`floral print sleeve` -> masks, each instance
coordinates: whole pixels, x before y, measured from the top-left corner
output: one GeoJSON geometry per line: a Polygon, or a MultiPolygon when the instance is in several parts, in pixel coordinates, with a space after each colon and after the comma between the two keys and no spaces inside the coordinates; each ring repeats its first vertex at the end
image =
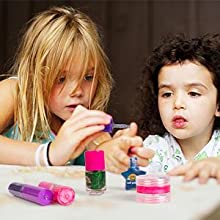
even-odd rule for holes
{"type": "MultiPolygon", "coordinates": [[[[147,167],[143,167],[143,169],[147,172],[153,172],[158,171],[166,173],[167,172],[173,168],[180,165],[187,163],[187,161],[184,156],[180,146],[179,145],[173,136],[167,133],[162,137],[158,135],[151,135],[147,137],[144,141],[144,147],[149,148],[155,151],[155,155],[150,162],[150,163],[147,167]]],[[[210,157],[220,157],[220,130],[215,130],[213,133],[211,138],[207,144],[202,148],[200,152],[199,152],[194,156],[194,160],[199,160],[204,159],[210,157]]]]}
{"type": "Polygon", "coordinates": [[[158,135],[149,135],[144,141],[144,147],[149,148],[155,151],[155,155],[150,162],[149,166],[142,168],[143,169],[147,172],[156,172],[158,171],[163,172],[167,172],[168,167],[167,162],[168,157],[169,153],[169,148],[167,143],[165,139],[162,137],[158,135]]]}

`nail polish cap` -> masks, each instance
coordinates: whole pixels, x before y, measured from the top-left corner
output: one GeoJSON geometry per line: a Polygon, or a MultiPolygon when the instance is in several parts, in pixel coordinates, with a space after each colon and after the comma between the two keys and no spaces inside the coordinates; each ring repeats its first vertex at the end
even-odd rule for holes
{"type": "Polygon", "coordinates": [[[98,171],[105,170],[105,164],[104,155],[104,151],[100,150],[96,150],[92,151],[87,150],[84,154],[85,158],[85,167],[87,171],[98,171]]]}
{"type": "Polygon", "coordinates": [[[112,118],[110,122],[110,123],[104,126],[106,127],[102,130],[105,132],[107,132],[112,133],[113,129],[113,123],[114,125],[113,120],[112,118]]]}

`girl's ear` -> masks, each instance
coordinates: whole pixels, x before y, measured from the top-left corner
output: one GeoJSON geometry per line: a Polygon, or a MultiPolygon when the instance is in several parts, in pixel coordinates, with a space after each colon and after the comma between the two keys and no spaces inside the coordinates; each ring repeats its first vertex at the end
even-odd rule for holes
{"type": "Polygon", "coordinates": [[[218,103],[215,114],[216,117],[220,117],[220,107],[218,103]]]}

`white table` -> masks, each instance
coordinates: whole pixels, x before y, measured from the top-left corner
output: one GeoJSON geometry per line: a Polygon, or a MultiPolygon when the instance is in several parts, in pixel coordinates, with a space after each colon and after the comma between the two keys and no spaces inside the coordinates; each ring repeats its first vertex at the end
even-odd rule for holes
{"type": "Polygon", "coordinates": [[[199,219],[217,206],[220,202],[220,187],[213,178],[206,185],[199,185],[197,180],[189,183],[183,183],[181,177],[177,177],[171,178],[171,201],[167,203],[156,204],[136,203],[136,190],[126,191],[124,178],[120,175],[107,173],[107,190],[102,196],[89,196],[85,190],[85,186],[84,167],[52,167],[48,168],[30,167],[10,166],[0,165],[0,219],[3,220],[37,220],[42,219],[65,220],[69,219],[74,220],[88,220],[92,219],[99,220],[115,220],[119,219],[126,220],[130,219],[139,220],[139,219],[154,220],[160,219],[167,220],[184,220],[199,219]],[[12,182],[17,182],[36,185],[41,181],[47,181],[59,184],[73,187],[76,193],[75,201],[70,206],[62,206],[58,204],[54,204],[47,206],[41,206],[15,197],[8,192],[8,185],[12,182]]]}

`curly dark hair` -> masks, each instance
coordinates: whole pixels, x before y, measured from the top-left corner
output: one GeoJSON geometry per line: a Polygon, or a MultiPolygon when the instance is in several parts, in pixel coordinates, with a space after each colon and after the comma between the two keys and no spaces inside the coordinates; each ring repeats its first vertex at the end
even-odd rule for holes
{"type": "MultiPolygon", "coordinates": [[[[213,82],[217,90],[217,100],[218,106],[220,103],[220,34],[207,34],[203,36],[197,38],[187,39],[184,34],[177,34],[173,36],[168,36],[164,38],[159,46],[154,49],[152,55],[148,58],[143,70],[140,81],[137,88],[138,94],[136,106],[136,120],[139,126],[139,134],[144,138],[150,134],[155,135],[153,134],[163,135],[166,131],[161,120],[158,108],[158,75],[160,70],[164,65],[171,64],[178,62],[181,63],[187,60],[193,62],[197,62],[201,64],[207,68],[212,74],[213,82]]],[[[216,117],[214,124],[214,128],[220,128],[220,118],[216,117]]]]}

